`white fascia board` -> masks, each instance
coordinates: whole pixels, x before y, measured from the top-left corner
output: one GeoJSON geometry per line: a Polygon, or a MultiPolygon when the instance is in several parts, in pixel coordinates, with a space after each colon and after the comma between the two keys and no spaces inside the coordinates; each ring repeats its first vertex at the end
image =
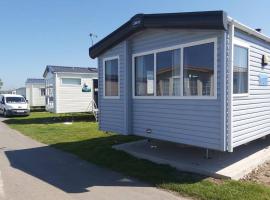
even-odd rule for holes
{"type": "Polygon", "coordinates": [[[229,22],[232,22],[234,25],[234,27],[239,29],[245,32],[249,33],[249,34],[261,39],[269,43],[270,43],[270,37],[267,36],[253,29],[252,28],[245,25],[241,23],[236,20],[235,20],[230,17],[228,17],[229,22]]]}

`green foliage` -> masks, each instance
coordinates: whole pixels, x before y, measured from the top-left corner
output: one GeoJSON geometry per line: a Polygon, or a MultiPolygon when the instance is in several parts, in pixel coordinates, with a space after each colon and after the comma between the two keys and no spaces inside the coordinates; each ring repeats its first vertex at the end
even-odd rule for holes
{"type": "Polygon", "coordinates": [[[3,85],[3,82],[0,78],[0,89],[1,89],[3,85]]]}

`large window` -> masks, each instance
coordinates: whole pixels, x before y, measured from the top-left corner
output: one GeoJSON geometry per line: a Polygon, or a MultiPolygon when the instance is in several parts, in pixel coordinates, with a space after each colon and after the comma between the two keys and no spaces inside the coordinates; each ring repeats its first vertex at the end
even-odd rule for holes
{"type": "Polygon", "coordinates": [[[81,83],[81,79],[79,78],[64,78],[60,79],[62,80],[62,85],[79,85],[80,87],[81,83]]]}
{"type": "Polygon", "coordinates": [[[152,54],[149,55],[139,56],[135,58],[135,83],[136,81],[135,90],[135,95],[138,96],[153,96],[154,94],[154,55],[152,54]]]}
{"type": "Polygon", "coordinates": [[[214,96],[214,43],[206,43],[208,44],[203,44],[184,48],[184,78],[183,82],[184,86],[184,96],[214,96]]]}
{"type": "Polygon", "coordinates": [[[104,69],[105,83],[105,87],[104,96],[111,97],[115,97],[119,96],[119,73],[118,75],[119,69],[118,62],[118,58],[113,58],[111,59],[105,59],[104,62],[104,69]]]}
{"type": "Polygon", "coordinates": [[[248,93],[248,48],[242,47],[243,46],[234,45],[234,53],[233,72],[233,93],[236,94],[241,94],[248,93]]]}
{"type": "Polygon", "coordinates": [[[157,96],[179,96],[180,94],[180,50],[179,49],[157,53],[156,74],[156,92],[157,96]]]}
{"type": "Polygon", "coordinates": [[[217,74],[216,67],[216,54],[217,42],[215,38],[188,44],[180,45],[169,48],[160,49],[149,52],[141,53],[133,55],[133,60],[134,66],[133,73],[134,71],[133,80],[134,86],[133,95],[138,98],[142,97],[146,97],[150,98],[151,96],[163,98],[169,97],[174,98],[196,97],[207,98],[216,98],[216,78],[217,74]]]}

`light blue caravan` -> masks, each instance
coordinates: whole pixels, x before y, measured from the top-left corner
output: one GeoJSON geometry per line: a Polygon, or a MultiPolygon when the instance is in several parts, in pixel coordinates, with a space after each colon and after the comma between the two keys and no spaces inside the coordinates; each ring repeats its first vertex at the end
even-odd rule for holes
{"type": "Polygon", "coordinates": [[[131,134],[212,149],[232,152],[235,147],[262,137],[270,133],[270,88],[269,84],[270,68],[269,64],[270,48],[270,38],[262,34],[259,30],[255,30],[244,25],[227,16],[224,11],[210,11],[204,12],[157,14],[140,14],[136,15],[123,25],[89,49],[90,58],[98,57],[99,85],[100,129],[106,131],[112,131],[122,134],[131,134]]]}

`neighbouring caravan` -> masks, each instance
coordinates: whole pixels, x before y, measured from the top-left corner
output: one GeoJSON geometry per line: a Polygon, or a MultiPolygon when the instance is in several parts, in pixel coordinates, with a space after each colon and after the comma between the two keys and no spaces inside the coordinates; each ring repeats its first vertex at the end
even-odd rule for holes
{"type": "Polygon", "coordinates": [[[16,89],[16,94],[21,95],[26,98],[26,88],[25,87],[21,87],[21,88],[16,89]]]}
{"type": "Polygon", "coordinates": [[[235,147],[270,134],[270,87],[269,83],[270,69],[270,38],[264,35],[259,31],[246,26],[227,16],[226,12],[219,11],[160,14],[137,14],[126,23],[90,48],[89,53],[91,58],[98,58],[99,82],[99,112],[100,129],[106,131],[112,131],[122,134],[131,134],[222,151],[232,152],[235,147]]]}
{"type": "Polygon", "coordinates": [[[20,88],[16,89],[16,94],[18,94],[24,96],[28,102],[31,109],[40,108],[45,107],[45,81],[44,79],[34,78],[28,78],[25,83],[25,87],[20,88]]]}
{"type": "Polygon", "coordinates": [[[94,107],[93,105],[97,100],[98,91],[97,78],[97,68],[68,67],[60,66],[52,66],[47,66],[43,75],[45,79],[46,91],[46,110],[50,112],[59,113],[85,112],[92,112],[94,107]]]}

